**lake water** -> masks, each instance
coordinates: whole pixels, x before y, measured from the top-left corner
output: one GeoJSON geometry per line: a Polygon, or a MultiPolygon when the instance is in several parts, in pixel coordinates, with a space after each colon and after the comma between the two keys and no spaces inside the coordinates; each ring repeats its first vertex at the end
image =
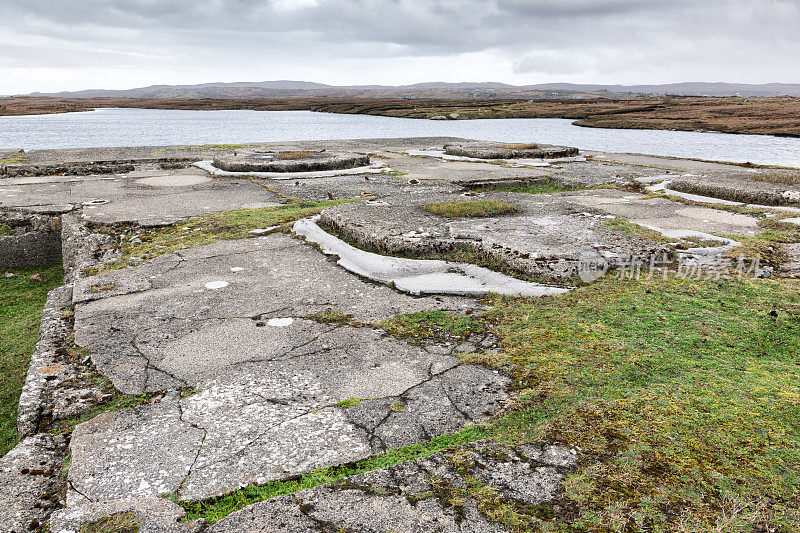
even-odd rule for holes
{"type": "Polygon", "coordinates": [[[614,152],[626,152],[800,167],[800,139],[753,135],[736,135],[716,133],[582,128],[572,125],[569,119],[497,119],[438,121],[373,116],[318,113],[307,111],[261,111],[239,110],[212,111],[162,110],[108,108],[87,112],[46,115],[0,117],[0,147],[18,147],[26,149],[119,146],[209,144],[335,139],[446,136],[512,142],[531,141],[575,146],[584,149],[614,152]]]}

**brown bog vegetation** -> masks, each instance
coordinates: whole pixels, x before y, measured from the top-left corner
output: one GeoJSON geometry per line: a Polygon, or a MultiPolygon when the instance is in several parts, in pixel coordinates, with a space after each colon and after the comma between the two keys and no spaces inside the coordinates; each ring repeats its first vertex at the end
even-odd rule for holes
{"type": "Polygon", "coordinates": [[[0,97],[0,115],[19,115],[84,111],[101,107],[210,110],[235,109],[274,110],[308,110],[334,113],[365,114],[423,119],[457,112],[460,119],[501,118],[559,118],[574,119],[579,126],[607,128],[660,129],[690,131],[705,130],[729,133],[762,134],[800,137],[800,98],[788,97],[741,98],[737,97],[648,97],[625,99],[588,98],[522,100],[518,99],[378,98],[329,97],[291,98],[75,98],[44,97],[0,97]]]}

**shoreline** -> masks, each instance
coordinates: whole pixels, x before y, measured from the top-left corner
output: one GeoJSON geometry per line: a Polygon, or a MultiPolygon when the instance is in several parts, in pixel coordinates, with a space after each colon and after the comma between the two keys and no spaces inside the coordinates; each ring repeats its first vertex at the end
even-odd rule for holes
{"type": "Polygon", "coordinates": [[[112,107],[122,108],[192,110],[236,110],[275,111],[305,110],[341,114],[360,114],[404,118],[428,119],[435,116],[459,115],[454,120],[514,118],[556,118],[572,120],[575,126],[608,129],[699,131],[739,134],[767,135],[792,138],[800,138],[800,98],[786,97],[745,98],[731,97],[646,97],[626,100],[594,99],[553,99],[531,100],[502,99],[482,100],[415,98],[352,98],[330,97],[295,98],[85,98],[31,97],[0,97],[0,116],[16,116],[83,112],[112,107]]]}

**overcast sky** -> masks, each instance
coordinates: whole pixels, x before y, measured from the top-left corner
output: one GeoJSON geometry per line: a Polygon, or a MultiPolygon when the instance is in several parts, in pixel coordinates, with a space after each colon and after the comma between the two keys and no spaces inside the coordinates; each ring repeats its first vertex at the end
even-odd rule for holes
{"type": "Polygon", "coordinates": [[[775,82],[800,83],[800,0],[269,0],[0,0],[0,94],[96,88],[130,88],[155,84],[184,84],[220,81],[303,80],[334,84],[402,84],[426,81],[500,81],[517,85],[561,81],[581,83],[664,83],[684,81],[775,82]]]}

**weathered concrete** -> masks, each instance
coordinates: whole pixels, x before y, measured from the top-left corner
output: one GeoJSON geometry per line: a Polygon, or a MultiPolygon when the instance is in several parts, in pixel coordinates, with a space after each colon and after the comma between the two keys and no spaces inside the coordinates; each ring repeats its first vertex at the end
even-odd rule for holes
{"type": "Polygon", "coordinates": [[[275,196],[263,187],[246,179],[208,179],[207,174],[200,169],[191,168],[171,171],[155,170],[134,172],[131,176],[91,177],[77,177],[55,176],[44,178],[23,178],[4,180],[0,189],[0,207],[12,207],[21,210],[34,209],[41,206],[66,203],[83,209],[83,218],[89,222],[106,224],[111,223],[134,222],[144,225],[158,225],[171,223],[188,217],[232,209],[264,207],[278,204],[275,196]]]}
{"type": "MultiPolygon", "coordinates": [[[[634,255],[641,256],[662,255],[668,251],[663,244],[615,231],[602,225],[603,217],[614,218],[606,210],[589,208],[571,200],[569,193],[533,195],[505,193],[485,193],[476,197],[502,199],[518,207],[518,213],[499,217],[468,219],[447,219],[422,210],[421,205],[429,201],[449,200],[453,197],[430,197],[422,199],[395,196],[371,205],[364,203],[342,205],[324,210],[321,217],[322,226],[332,228],[353,242],[368,249],[396,255],[434,253],[447,253],[462,247],[469,247],[481,255],[504,264],[510,269],[551,280],[567,280],[576,274],[580,264],[591,257],[605,260],[611,264],[634,255]]],[[[610,203],[619,203],[618,191],[600,190],[591,192],[601,197],[605,194],[610,203]]]]}
{"type": "Polygon", "coordinates": [[[126,513],[132,513],[138,521],[138,533],[196,533],[203,530],[204,520],[178,521],[186,517],[186,512],[178,505],[168,500],[158,497],[142,497],[138,498],[129,496],[128,498],[99,503],[87,503],[56,512],[50,522],[50,532],[55,533],[81,533],[83,527],[96,522],[104,518],[126,513]]]}
{"type": "Polygon", "coordinates": [[[293,231],[321,249],[326,254],[336,256],[338,264],[349,271],[372,280],[392,285],[400,290],[414,295],[425,294],[448,294],[478,296],[484,296],[492,293],[520,297],[535,297],[562,294],[568,290],[524,281],[471,264],[437,260],[425,260],[388,257],[361,250],[324,231],[311,219],[303,219],[294,224],[293,231]]]}
{"type": "Polygon", "coordinates": [[[222,155],[213,159],[213,166],[224,171],[240,173],[260,172],[267,173],[294,173],[341,170],[370,166],[370,160],[369,155],[349,153],[339,153],[324,151],[309,151],[309,156],[296,159],[280,159],[281,155],[288,152],[282,151],[256,150],[246,150],[230,155],[222,155]]]}
{"type": "Polygon", "coordinates": [[[447,154],[451,155],[487,159],[537,158],[560,158],[578,155],[579,149],[571,147],[540,144],[529,147],[516,146],[512,144],[508,144],[481,142],[457,143],[445,144],[444,149],[447,154]]]}
{"type": "Polygon", "coordinates": [[[3,532],[18,533],[38,530],[46,521],[52,511],[62,505],[64,483],[61,473],[62,462],[66,452],[66,441],[65,437],[46,434],[39,434],[24,439],[13,449],[0,459],[0,526],[3,532]]]}
{"type": "Polygon", "coordinates": [[[718,176],[706,176],[702,177],[688,176],[682,176],[671,180],[669,188],[676,191],[706,196],[743,203],[781,206],[786,205],[800,207],[800,186],[758,181],[744,177],[718,176]]]}
{"type": "MultiPolygon", "coordinates": [[[[507,531],[502,525],[490,522],[480,511],[476,501],[469,491],[468,476],[497,491],[498,496],[523,513],[534,506],[551,504],[558,496],[563,475],[575,467],[577,458],[569,448],[555,446],[523,446],[513,449],[486,442],[479,442],[426,458],[347,478],[340,481],[252,505],[227,517],[210,527],[210,533],[232,533],[313,532],[342,530],[381,533],[388,531],[400,531],[412,533],[443,532],[481,533],[507,531]]],[[[532,513],[527,515],[531,527],[540,522],[532,513]]]]}

